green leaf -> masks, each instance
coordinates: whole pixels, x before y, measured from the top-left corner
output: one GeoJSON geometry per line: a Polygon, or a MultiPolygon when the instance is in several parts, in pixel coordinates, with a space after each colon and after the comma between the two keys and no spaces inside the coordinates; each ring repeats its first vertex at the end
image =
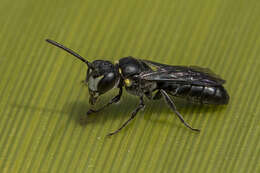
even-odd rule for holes
{"type": "MultiPolygon", "coordinates": [[[[216,173],[229,172],[254,173],[259,172],[260,150],[259,140],[260,132],[259,78],[260,60],[259,48],[260,44],[260,1],[226,0],[195,1],[191,0],[182,1],[174,0],[158,1],[154,0],[146,1],[135,0],[125,1],[114,0],[84,1],[50,1],[16,0],[12,1],[2,0],[0,10],[0,72],[1,76],[0,91],[0,173],[31,172],[88,172],[116,172],[120,173],[131,172],[168,173],[173,172],[216,173]],[[176,101],[177,108],[188,122],[194,127],[202,129],[200,133],[195,133],[186,128],[163,102],[145,100],[146,108],[121,132],[109,138],[105,136],[119,127],[129,116],[138,103],[138,99],[124,92],[122,101],[97,114],[88,117],[88,123],[82,125],[80,120],[90,107],[88,89],[80,83],[86,76],[86,66],[67,53],[46,43],[46,37],[55,40],[74,50],[89,60],[102,59],[113,61],[128,55],[173,65],[193,65],[210,68],[227,81],[225,85],[230,95],[230,103],[226,106],[200,106],[176,101]]],[[[99,99],[98,108],[118,92],[114,90],[99,99]]]]}

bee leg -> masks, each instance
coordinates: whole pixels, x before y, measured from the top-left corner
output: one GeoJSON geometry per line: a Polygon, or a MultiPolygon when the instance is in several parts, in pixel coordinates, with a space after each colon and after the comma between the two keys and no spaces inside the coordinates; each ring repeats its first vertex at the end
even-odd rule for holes
{"type": "Polygon", "coordinates": [[[94,110],[95,109],[89,109],[87,113],[87,115],[89,115],[93,113],[96,113],[111,105],[111,104],[119,102],[121,98],[122,94],[122,88],[123,87],[119,88],[119,92],[118,95],[117,95],[114,97],[106,104],[102,107],[98,109],[94,110]]]}
{"type": "Polygon", "coordinates": [[[140,102],[137,108],[133,111],[131,116],[120,128],[113,132],[108,134],[107,136],[111,136],[117,133],[121,130],[132,120],[133,120],[139,111],[140,110],[145,107],[144,101],[142,95],[140,98],[140,102]]]}
{"type": "Polygon", "coordinates": [[[181,114],[178,112],[174,103],[170,97],[167,93],[167,92],[161,89],[160,92],[162,95],[165,101],[176,114],[183,124],[187,127],[192,130],[200,132],[199,131],[201,130],[193,128],[186,122],[185,121],[181,114]]]}

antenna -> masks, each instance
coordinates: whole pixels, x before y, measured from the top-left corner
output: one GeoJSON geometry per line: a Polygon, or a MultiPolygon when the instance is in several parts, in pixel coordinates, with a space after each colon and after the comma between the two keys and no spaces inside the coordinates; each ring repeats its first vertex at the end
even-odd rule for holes
{"type": "Polygon", "coordinates": [[[48,39],[46,39],[47,42],[64,50],[74,56],[82,61],[87,64],[89,68],[92,68],[92,64],[81,56],[72,50],[55,41],[48,39]]]}

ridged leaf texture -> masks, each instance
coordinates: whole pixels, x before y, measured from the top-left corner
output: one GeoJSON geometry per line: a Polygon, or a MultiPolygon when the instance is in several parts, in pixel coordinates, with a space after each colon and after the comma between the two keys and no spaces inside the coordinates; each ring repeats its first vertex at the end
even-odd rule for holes
{"type": "MultiPolygon", "coordinates": [[[[0,7],[0,74],[1,78],[0,87],[0,173],[54,172],[99,173],[99,172],[128,173],[138,172],[145,173],[260,173],[260,104],[260,80],[259,76],[260,62],[260,0],[166,0],[162,1],[152,0],[145,1],[135,0],[122,1],[118,0],[80,0],[74,1],[64,0],[46,1],[24,0],[2,0],[0,7]],[[209,68],[226,80],[225,87],[230,95],[230,103],[226,106],[207,106],[193,105],[176,99],[176,106],[186,120],[194,127],[202,129],[199,134],[185,128],[163,101],[145,101],[146,107],[129,125],[118,134],[108,139],[105,135],[117,129],[129,116],[139,102],[137,98],[124,92],[121,102],[108,108],[100,113],[89,116],[87,124],[82,125],[80,119],[90,107],[88,100],[88,89],[80,83],[86,76],[86,66],[67,53],[45,42],[46,37],[55,40],[76,51],[90,61],[101,59],[115,61],[122,57],[129,56],[175,65],[193,65],[209,68]]],[[[97,108],[106,102],[117,93],[116,89],[100,98],[97,108]]]]}

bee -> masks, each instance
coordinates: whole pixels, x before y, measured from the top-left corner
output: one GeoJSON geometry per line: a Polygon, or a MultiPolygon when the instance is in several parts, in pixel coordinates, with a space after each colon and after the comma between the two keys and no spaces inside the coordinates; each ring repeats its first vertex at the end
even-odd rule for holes
{"type": "Polygon", "coordinates": [[[106,93],[114,88],[118,88],[119,90],[118,94],[114,97],[105,105],[98,109],[89,109],[86,114],[87,115],[99,112],[111,105],[120,101],[123,91],[123,87],[129,93],[138,97],[140,102],[131,115],[129,119],[125,122],[116,130],[108,134],[108,136],[112,136],[122,130],[130,121],[134,119],[139,111],[145,107],[144,97],[146,97],[150,100],[154,100],[163,99],[169,107],[177,116],[185,126],[194,131],[200,132],[200,130],[192,127],[185,121],[183,117],[178,111],[172,97],[179,97],[184,98],[194,103],[218,105],[226,105],[229,101],[229,96],[223,85],[225,81],[208,69],[195,66],[175,66],[163,64],[147,60],[139,59],[130,56],[121,58],[115,63],[105,60],[96,60],[90,62],[72,50],[55,41],[46,38],[47,42],[66,51],[80,60],[88,66],[85,82],[88,84],[89,96],[89,104],[94,105],[100,96],[106,93]]]}

